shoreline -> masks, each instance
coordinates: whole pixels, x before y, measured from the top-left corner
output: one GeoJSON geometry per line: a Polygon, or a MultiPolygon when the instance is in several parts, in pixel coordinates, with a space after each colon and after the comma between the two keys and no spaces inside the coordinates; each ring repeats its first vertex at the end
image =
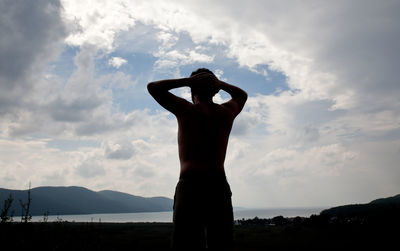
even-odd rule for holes
{"type": "MultiPolygon", "coordinates": [[[[147,212],[111,214],[82,214],[60,215],[50,215],[46,216],[49,222],[58,221],[81,222],[115,222],[119,223],[130,222],[172,222],[172,211],[165,211],[161,212],[147,212]]],[[[302,217],[309,217],[314,214],[318,214],[325,208],[308,207],[310,208],[301,207],[293,208],[242,208],[234,210],[234,219],[237,220],[259,218],[271,218],[276,216],[293,217],[299,216],[302,217]]],[[[41,222],[46,217],[42,215],[37,216],[32,216],[32,222],[41,222]]],[[[16,221],[20,216],[14,216],[16,221]]]]}

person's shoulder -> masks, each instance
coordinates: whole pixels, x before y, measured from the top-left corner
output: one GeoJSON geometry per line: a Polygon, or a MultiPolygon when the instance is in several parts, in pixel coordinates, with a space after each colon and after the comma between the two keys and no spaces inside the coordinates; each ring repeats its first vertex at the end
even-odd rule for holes
{"type": "Polygon", "coordinates": [[[244,104],[245,103],[241,104],[239,103],[235,101],[237,100],[231,99],[231,100],[222,104],[221,105],[226,112],[229,113],[234,117],[235,117],[242,111],[244,104]]]}
{"type": "Polygon", "coordinates": [[[174,113],[174,114],[178,119],[181,118],[185,118],[190,116],[190,114],[192,114],[196,113],[197,108],[196,108],[195,104],[191,103],[192,102],[187,102],[187,104],[183,107],[181,109],[179,113],[174,113]]]}
{"type": "Polygon", "coordinates": [[[230,119],[234,119],[235,117],[235,113],[228,107],[224,104],[215,104],[214,109],[214,113],[220,117],[223,118],[230,119]]]}

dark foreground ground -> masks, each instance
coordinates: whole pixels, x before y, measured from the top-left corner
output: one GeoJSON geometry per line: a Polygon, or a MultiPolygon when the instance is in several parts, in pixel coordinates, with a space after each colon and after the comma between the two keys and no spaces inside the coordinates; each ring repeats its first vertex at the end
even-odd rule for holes
{"type": "MultiPolygon", "coordinates": [[[[0,250],[11,250],[169,250],[172,224],[168,223],[126,223],[122,224],[102,223],[82,223],[55,222],[51,223],[6,223],[0,224],[0,250]]],[[[234,238],[235,250],[367,250],[391,250],[398,245],[398,240],[400,232],[400,226],[396,223],[376,223],[372,224],[360,222],[305,222],[300,220],[279,225],[268,225],[251,222],[244,222],[240,225],[235,226],[235,233],[234,238]]]]}

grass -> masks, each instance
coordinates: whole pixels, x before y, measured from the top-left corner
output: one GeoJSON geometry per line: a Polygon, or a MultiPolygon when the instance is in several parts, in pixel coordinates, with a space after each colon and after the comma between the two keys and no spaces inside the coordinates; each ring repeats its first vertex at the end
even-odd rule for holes
{"type": "MultiPolygon", "coordinates": [[[[85,223],[51,222],[49,223],[12,223],[0,224],[0,240],[3,247],[8,246],[14,250],[32,249],[45,250],[169,250],[172,227],[172,223],[85,223]]],[[[360,250],[374,248],[378,250],[383,250],[391,245],[396,244],[398,233],[398,226],[376,225],[348,224],[325,224],[321,225],[299,224],[289,224],[278,226],[252,225],[235,226],[234,242],[236,250],[360,250]]]]}

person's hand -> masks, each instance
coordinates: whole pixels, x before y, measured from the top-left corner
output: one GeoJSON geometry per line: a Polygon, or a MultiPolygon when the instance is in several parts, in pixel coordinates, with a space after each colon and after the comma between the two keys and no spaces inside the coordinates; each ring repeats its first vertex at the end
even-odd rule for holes
{"type": "Polygon", "coordinates": [[[218,78],[214,75],[210,73],[204,72],[193,75],[189,78],[190,82],[189,86],[194,89],[214,89],[216,94],[220,89],[219,86],[219,82],[218,78]]]}
{"type": "Polygon", "coordinates": [[[212,74],[206,72],[203,72],[196,74],[192,76],[189,78],[191,83],[191,87],[195,87],[200,84],[204,84],[206,82],[215,82],[216,77],[212,74]]]}

